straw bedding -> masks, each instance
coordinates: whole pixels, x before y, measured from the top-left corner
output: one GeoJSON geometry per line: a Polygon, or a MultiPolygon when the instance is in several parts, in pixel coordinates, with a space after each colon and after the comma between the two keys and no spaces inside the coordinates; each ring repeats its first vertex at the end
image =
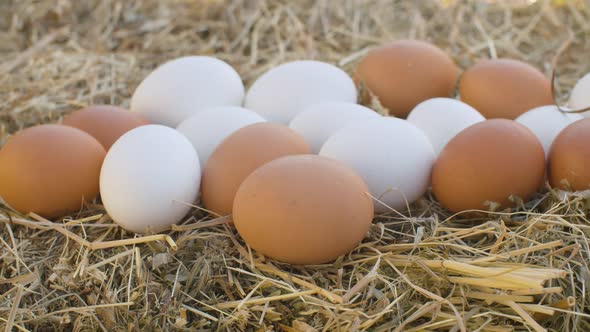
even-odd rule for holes
{"type": "MultiPolygon", "coordinates": [[[[545,191],[511,211],[490,213],[478,219],[460,218],[447,214],[429,194],[405,214],[392,213],[377,218],[361,246],[332,264],[302,267],[286,265],[264,259],[244,244],[227,218],[213,219],[197,208],[183,222],[164,235],[142,237],[126,233],[110,221],[100,204],[90,205],[77,214],[54,223],[33,215],[22,216],[4,209],[0,213],[0,328],[5,330],[142,331],[176,330],[311,331],[590,331],[589,292],[589,192],[572,195],[545,191]]],[[[191,54],[213,55],[233,64],[248,85],[264,71],[280,63],[296,59],[316,59],[338,64],[349,72],[368,49],[397,38],[425,39],[448,51],[462,69],[485,57],[512,57],[532,62],[548,75],[556,68],[556,99],[563,102],[576,80],[589,70],[590,11],[585,1],[351,1],[320,1],[92,0],[1,0],[0,5],[0,144],[16,130],[41,123],[56,122],[65,114],[93,102],[127,105],[134,88],[151,69],[170,58],[191,54]]]]}

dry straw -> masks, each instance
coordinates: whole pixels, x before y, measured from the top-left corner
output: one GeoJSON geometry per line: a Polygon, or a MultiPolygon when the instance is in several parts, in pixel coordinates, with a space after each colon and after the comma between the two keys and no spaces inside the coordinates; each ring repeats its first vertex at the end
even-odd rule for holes
{"type": "MultiPolygon", "coordinates": [[[[55,330],[98,331],[217,330],[284,331],[590,331],[588,288],[589,277],[590,194],[565,195],[551,192],[540,195],[517,210],[489,214],[477,220],[448,215],[429,194],[403,215],[393,212],[376,219],[361,246],[332,264],[304,267],[290,266],[264,259],[245,245],[227,218],[208,218],[198,209],[167,234],[137,238],[112,224],[100,205],[91,205],[72,217],[53,223],[35,215],[21,216],[6,210],[0,214],[0,331],[55,330]]],[[[134,87],[157,63],[186,54],[206,54],[219,57],[235,66],[248,84],[268,68],[289,60],[314,58],[341,65],[347,72],[371,48],[394,39],[411,38],[429,40],[449,52],[462,69],[486,57],[512,57],[532,62],[549,76],[555,62],[557,66],[556,89],[558,100],[563,102],[576,80],[589,69],[590,11],[584,1],[387,1],[321,0],[317,1],[97,0],[1,0],[0,5],[0,142],[20,128],[58,120],[65,114],[89,103],[112,103],[127,106],[134,87]]]]}

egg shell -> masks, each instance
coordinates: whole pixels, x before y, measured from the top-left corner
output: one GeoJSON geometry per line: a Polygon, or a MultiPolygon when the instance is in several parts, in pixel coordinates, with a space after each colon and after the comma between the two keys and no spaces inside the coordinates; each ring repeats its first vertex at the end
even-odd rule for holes
{"type": "Polygon", "coordinates": [[[9,206],[22,213],[33,212],[47,218],[56,218],[80,210],[85,202],[90,202],[96,197],[99,191],[99,176],[101,165],[106,153],[102,145],[94,138],[81,130],[71,127],[59,125],[41,125],[21,130],[10,138],[0,152],[0,195],[9,206]]]}
{"type": "Polygon", "coordinates": [[[189,211],[197,198],[201,177],[198,156],[189,140],[175,129],[160,125],[146,125],[132,130],[123,135],[108,151],[100,175],[100,192],[105,209],[115,222],[129,231],[138,233],[161,232],[182,219],[189,211]]]}
{"type": "Polygon", "coordinates": [[[416,105],[425,100],[437,97],[449,97],[454,93],[458,72],[457,67],[445,52],[430,43],[416,40],[400,40],[372,50],[362,59],[356,68],[354,75],[356,81],[362,85],[364,93],[362,97],[364,104],[370,103],[371,93],[377,97],[382,106],[386,107],[391,115],[404,118],[416,105]]]}
{"type": "Polygon", "coordinates": [[[426,135],[418,128],[405,120],[389,117],[382,117],[377,119],[365,121],[343,128],[332,135],[326,142],[320,151],[320,155],[333,158],[341,161],[353,168],[363,179],[367,184],[373,197],[379,200],[374,202],[375,212],[380,213],[394,209],[399,211],[406,210],[408,205],[417,200],[428,188],[432,166],[435,159],[434,151],[426,135]]]}
{"type": "Polygon", "coordinates": [[[240,185],[246,177],[259,167],[266,163],[283,156],[310,153],[309,147],[302,137],[288,127],[273,123],[257,123],[239,129],[222,141],[208,160],[203,171],[202,194],[202,201],[205,208],[219,215],[226,215],[231,214],[235,195],[240,185]]]}
{"type": "Polygon", "coordinates": [[[260,167],[246,178],[240,186],[235,198],[233,210],[233,221],[240,235],[252,248],[269,257],[291,264],[319,264],[331,261],[355,248],[364,237],[371,224],[373,215],[373,206],[366,184],[351,168],[342,163],[332,159],[313,155],[299,155],[279,158],[260,167]]]}
{"type": "Polygon", "coordinates": [[[108,105],[92,105],[69,114],[63,120],[62,124],[80,129],[88,133],[99,141],[107,151],[117,139],[130,130],[140,126],[148,124],[148,121],[142,118],[139,114],[130,112],[120,107],[108,105]]]}
{"type": "Polygon", "coordinates": [[[216,58],[205,56],[187,56],[164,63],[148,75],[137,87],[131,99],[131,111],[139,113],[152,123],[175,127],[181,122],[195,113],[217,106],[241,106],[244,96],[244,86],[238,73],[228,64],[216,58]]]}
{"type": "Polygon", "coordinates": [[[256,112],[269,121],[283,124],[287,124],[300,112],[310,105],[325,101],[339,101],[355,103],[357,99],[357,93],[355,85],[351,78],[344,71],[337,67],[327,63],[309,60],[289,62],[278,66],[266,72],[255,81],[248,91],[245,98],[245,107],[256,112]]]}
{"type": "Polygon", "coordinates": [[[480,61],[463,73],[459,83],[459,91],[461,100],[475,108],[486,118],[499,118],[514,119],[523,113],[536,107],[553,104],[550,81],[538,69],[527,63],[511,59],[495,59],[480,61]]]}
{"type": "Polygon", "coordinates": [[[530,129],[537,137],[542,144],[547,159],[552,142],[561,130],[573,122],[582,118],[582,115],[571,113],[565,113],[561,111],[555,105],[548,105],[535,108],[520,115],[515,121],[520,123],[530,129]]]}
{"type": "Polygon", "coordinates": [[[545,160],[542,146],[534,134],[526,127],[514,121],[505,119],[494,119],[484,121],[468,127],[452,139],[441,152],[434,166],[432,176],[432,188],[436,197],[443,207],[453,212],[457,212],[475,209],[480,210],[490,210],[485,201],[499,203],[501,209],[515,205],[509,199],[509,195],[515,195],[525,200],[531,197],[544,181],[545,169],[545,160]]]}
{"type": "Polygon", "coordinates": [[[550,183],[552,187],[568,190],[586,190],[590,188],[590,118],[584,118],[573,123],[563,129],[554,140],[550,150],[548,170],[550,183]]]}
{"type": "Polygon", "coordinates": [[[374,119],[380,117],[378,113],[366,107],[354,103],[338,102],[322,102],[308,107],[294,118],[288,126],[301,135],[306,141],[314,154],[318,153],[324,143],[333,133],[347,125],[366,120],[374,119]]]}
{"type": "Polygon", "coordinates": [[[222,106],[202,111],[183,121],[177,128],[181,132],[190,140],[198,154],[201,165],[205,165],[210,156],[215,149],[224,139],[237,130],[248,125],[256,123],[265,122],[265,119],[256,113],[241,107],[231,106],[222,106]]]}
{"type": "MultiPolygon", "coordinates": [[[[581,110],[590,107],[590,73],[588,73],[579,80],[577,82],[571,91],[569,100],[568,105],[570,109],[577,110],[581,110]]],[[[584,117],[590,117],[590,110],[585,112],[581,113],[584,117]]]]}
{"type": "Polygon", "coordinates": [[[460,101],[449,98],[434,98],[425,101],[417,105],[409,114],[407,120],[422,130],[428,136],[437,156],[451,138],[452,138],[464,129],[474,124],[485,120],[485,118],[476,110],[470,106],[460,101]]]}

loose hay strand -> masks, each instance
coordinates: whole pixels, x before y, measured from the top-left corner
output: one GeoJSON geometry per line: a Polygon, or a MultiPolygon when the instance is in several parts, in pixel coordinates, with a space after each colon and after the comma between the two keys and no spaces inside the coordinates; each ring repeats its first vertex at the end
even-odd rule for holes
{"type": "Polygon", "coordinates": [[[522,306],[518,304],[513,301],[507,301],[503,303],[505,304],[514,310],[525,322],[537,332],[545,332],[548,331],[544,328],[525,311],[522,306]]]}

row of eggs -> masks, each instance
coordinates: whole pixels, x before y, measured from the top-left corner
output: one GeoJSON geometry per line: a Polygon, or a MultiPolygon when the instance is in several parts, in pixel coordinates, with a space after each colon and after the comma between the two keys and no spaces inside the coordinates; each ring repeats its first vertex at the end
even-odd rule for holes
{"type": "MultiPolygon", "coordinates": [[[[374,213],[403,209],[422,195],[430,184],[441,204],[450,210],[485,209],[486,200],[510,207],[509,195],[516,195],[526,199],[541,186],[545,173],[544,147],[546,152],[559,132],[581,116],[563,113],[554,106],[538,107],[520,116],[516,122],[507,120],[485,120],[483,115],[464,102],[423,92],[406,120],[381,116],[369,108],[356,104],[356,89],[350,78],[338,68],[317,61],[297,61],[274,68],[259,78],[249,90],[241,107],[244,90],[238,75],[225,63],[209,57],[186,57],[164,64],[147,77],[133,95],[130,112],[110,106],[97,106],[73,113],[64,119],[65,126],[45,125],[25,129],[11,138],[0,153],[0,194],[9,205],[22,212],[36,212],[49,218],[61,216],[79,209],[83,198],[92,199],[99,193],[110,216],[123,227],[134,232],[161,231],[184,217],[199,194],[205,208],[218,215],[232,214],[236,227],[246,242],[268,256],[292,263],[303,264],[329,261],[353,248],[364,237],[374,213]]],[[[562,178],[587,188],[590,180],[570,178],[581,173],[587,160],[582,149],[590,131],[586,121],[578,121],[560,134],[562,144],[555,144],[550,160],[551,184],[560,187],[562,178]]],[[[418,42],[397,42],[413,44],[432,46],[418,42]]]]}
{"type": "MultiPolygon", "coordinates": [[[[422,101],[436,97],[451,97],[457,87],[462,101],[473,107],[486,118],[501,118],[514,119],[530,109],[554,103],[550,80],[541,72],[530,64],[512,59],[494,59],[480,61],[462,74],[458,83],[459,72],[455,64],[443,51],[428,43],[417,41],[398,41],[391,44],[372,50],[358,63],[352,78],[340,69],[329,64],[316,61],[294,61],[272,68],[257,79],[246,93],[242,82],[237,72],[223,61],[209,57],[186,57],[169,62],[153,71],[138,87],[131,99],[131,110],[139,112],[152,122],[174,127],[192,115],[208,108],[221,105],[243,106],[257,113],[268,121],[287,124],[299,113],[312,104],[324,101],[339,101],[356,103],[359,96],[365,105],[370,103],[373,96],[395,117],[406,118],[411,110],[422,101]],[[361,87],[359,95],[356,85],[361,87]]],[[[569,108],[578,109],[590,106],[590,74],[581,79],[571,92],[569,108]]]]}

